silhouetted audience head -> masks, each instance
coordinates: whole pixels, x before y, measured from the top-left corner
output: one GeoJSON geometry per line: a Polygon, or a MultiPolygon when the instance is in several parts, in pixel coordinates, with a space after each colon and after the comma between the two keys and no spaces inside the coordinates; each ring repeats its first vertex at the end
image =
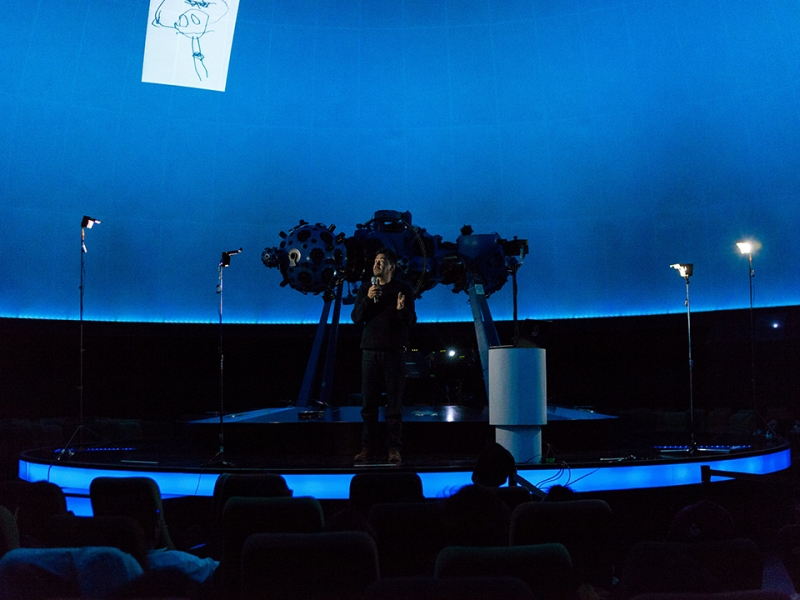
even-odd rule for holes
{"type": "Polygon", "coordinates": [[[65,495],[60,487],[53,483],[45,481],[37,481],[21,487],[19,503],[16,513],[17,526],[20,534],[21,546],[34,547],[43,545],[39,540],[39,536],[46,521],[49,517],[69,514],[65,495]]]}
{"type": "Polygon", "coordinates": [[[492,442],[480,453],[473,468],[472,479],[473,483],[489,487],[500,487],[507,482],[511,485],[515,485],[516,463],[512,454],[500,444],[492,442]]]}
{"type": "Polygon", "coordinates": [[[500,546],[508,544],[510,516],[510,509],[491,489],[478,485],[466,485],[444,500],[443,509],[444,530],[450,545],[475,546],[500,546]]]}
{"type": "Polygon", "coordinates": [[[667,541],[685,542],[732,539],[735,535],[735,528],[733,518],[725,508],[710,500],[703,500],[684,508],[677,513],[671,523],[667,535],[667,541]]]}
{"type": "Polygon", "coordinates": [[[574,500],[578,499],[576,492],[571,488],[567,486],[557,484],[550,487],[541,501],[559,501],[574,500]]]}

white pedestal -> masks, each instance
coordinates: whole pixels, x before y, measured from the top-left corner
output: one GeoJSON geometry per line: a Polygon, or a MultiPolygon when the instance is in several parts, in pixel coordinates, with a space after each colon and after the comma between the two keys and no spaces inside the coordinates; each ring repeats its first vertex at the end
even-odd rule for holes
{"type": "Polygon", "coordinates": [[[546,384],[546,357],[544,349],[534,348],[521,348],[501,346],[489,348],[489,422],[496,427],[496,441],[510,451],[517,463],[537,463],[542,461],[542,436],[541,427],[547,423],[546,384]]]}

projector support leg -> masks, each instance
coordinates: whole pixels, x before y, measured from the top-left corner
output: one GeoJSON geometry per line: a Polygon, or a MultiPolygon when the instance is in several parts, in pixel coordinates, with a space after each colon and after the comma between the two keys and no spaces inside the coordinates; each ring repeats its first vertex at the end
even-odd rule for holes
{"type": "Polygon", "coordinates": [[[331,306],[332,300],[326,296],[324,300],[324,304],[313,343],[312,348],[306,368],[303,381],[297,402],[297,408],[303,408],[308,406],[311,391],[316,375],[319,358],[324,339],[331,306]]]}
{"type": "Polygon", "coordinates": [[[330,326],[330,332],[328,336],[326,354],[320,391],[319,403],[323,406],[328,406],[331,402],[338,338],[338,333],[341,309],[343,288],[343,284],[341,282],[337,287],[332,319],[330,326]]]}
{"type": "Polygon", "coordinates": [[[319,401],[323,406],[329,404],[332,392],[332,385],[336,356],[336,349],[342,300],[343,285],[340,281],[334,294],[333,290],[327,290],[324,295],[324,304],[307,365],[297,403],[298,408],[308,407],[314,384],[317,376],[319,362],[327,332],[327,343],[319,401]],[[332,303],[334,308],[330,330],[328,333],[328,322],[332,303]]]}
{"type": "Polygon", "coordinates": [[[489,395],[489,347],[500,345],[500,340],[489,309],[482,285],[472,282],[469,286],[469,295],[481,363],[483,378],[486,389],[487,399],[489,395]]]}

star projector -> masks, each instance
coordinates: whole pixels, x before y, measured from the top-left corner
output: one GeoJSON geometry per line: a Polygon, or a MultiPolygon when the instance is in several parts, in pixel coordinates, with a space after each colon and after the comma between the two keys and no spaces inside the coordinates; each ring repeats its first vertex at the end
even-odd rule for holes
{"type": "Polygon", "coordinates": [[[280,286],[288,286],[302,293],[330,295],[337,286],[345,281],[359,283],[369,276],[372,260],[379,247],[391,248],[398,256],[398,276],[411,285],[417,297],[438,284],[451,285],[454,293],[468,290],[471,284],[480,284],[486,297],[502,288],[510,275],[515,273],[527,251],[527,240],[504,240],[497,234],[474,234],[471,226],[464,226],[456,242],[447,242],[412,223],[411,213],[388,210],[376,211],[370,220],[357,226],[353,236],[347,237],[344,233],[334,234],[335,225],[311,224],[302,220],[288,232],[280,231],[280,246],[264,249],[261,262],[267,267],[279,269],[283,276],[280,286]]]}
{"type": "Polygon", "coordinates": [[[385,247],[393,250],[399,259],[395,276],[409,284],[417,297],[438,284],[451,285],[453,293],[466,292],[469,296],[488,396],[488,351],[491,346],[500,346],[500,341],[485,298],[502,288],[511,274],[513,282],[514,315],[515,331],[517,318],[517,295],[516,274],[528,249],[527,240],[504,240],[497,234],[474,234],[472,227],[464,225],[456,242],[447,242],[412,223],[411,213],[388,210],[376,211],[370,220],[357,226],[354,235],[334,234],[335,225],[311,224],[302,220],[288,232],[280,231],[280,246],[264,248],[261,260],[266,267],[279,269],[283,277],[280,285],[290,287],[304,294],[321,294],[324,301],[308,364],[297,402],[298,407],[308,407],[317,377],[320,356],[325,356],[317,404],[327,407],[331,399],[339,319],[342,303],[353,303],[354,297],[343,298],[344,283],[349,282],[358,287],[368,280],[375,255],[379,249],[385,247]],[[328,315],[333,304],[333,316],[328,315]]]}
{"type": "Polygon", "coordinates": [[[335,225],[327,226],[319,224],[312,225],[302,220],[287,233],[282,231],[278,234],[283,240],[277,248],[266,248],[262,254],[262,263],[269,268],[279,268],[283,276],[282,287],[287,285],[303,293],[319,294],[337,285],[348,271],[347,262],[347,251],[344,241],[344,234],[334,235],[335,225]]]}

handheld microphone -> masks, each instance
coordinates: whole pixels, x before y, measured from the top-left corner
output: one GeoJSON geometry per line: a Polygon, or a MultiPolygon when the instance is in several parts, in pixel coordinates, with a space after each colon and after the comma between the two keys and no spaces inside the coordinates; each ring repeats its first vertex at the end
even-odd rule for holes
{"type": "MultiPolygon", "coordinates": [[[[371,283],[373,286],[378,285],[379,285],[379,278],[375,276],[374,275],[371,279],[371,283]]],[[[380,300],[377,294],[373,299],[374,303],[376,303],[380,300]]]]}

